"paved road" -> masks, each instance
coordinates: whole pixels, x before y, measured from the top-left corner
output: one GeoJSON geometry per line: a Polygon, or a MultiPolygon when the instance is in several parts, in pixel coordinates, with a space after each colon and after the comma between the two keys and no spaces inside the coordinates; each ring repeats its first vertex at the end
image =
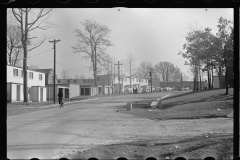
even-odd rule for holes
{"type": "MultiPolygon", "coordinates": [[[[199,134],[199,130],[204,133],[208,131],[205,129],[209,127],[203,124],[192,121],[171,121],[175,126],[184,125],[186,131],[183,133],[168,122],[157,122],[147,119],[141,118],[137,118],[133,116],[116,112],[116,108],[126,105],[126,102],[141,99],[149,99],[149,97],[159,98],[169,94],[169,92],[161,92],[158,93],[130,95],[126,95],[111,97],[104,97],[97,99],[80,102],[77,104],[68,105],[62,108],[55,108],[31,113],[9,117],[7,119],[7,152],[8,158],[13,159],[19,158],[28,159],[32,158],[47,159],[61,158],[81,150],[85,150],[101,144],[109,144],[132,141],[142,139],[149,139],[174,135],[182,136],[188,132],[186,128],[191,128],[190,135],[199,134]],[[195,129],[189,125],[195,123],[195,129]]],[[[223,128],[229,129],[230,121],[224,120],[221,124],[223,128]]],[[[210,127],[214,129],[214,125],[207,120],[210,127]]]]}

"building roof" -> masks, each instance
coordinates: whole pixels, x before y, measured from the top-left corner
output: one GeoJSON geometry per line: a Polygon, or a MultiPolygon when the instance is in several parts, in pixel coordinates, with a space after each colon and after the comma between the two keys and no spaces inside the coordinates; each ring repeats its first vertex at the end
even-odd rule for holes
{"type": "Polygon", "coordinates": [[[39,71],[44,73],[48,73],[54,69],[35,69],[35,71],[39,71]]]}
{"type": "MultiPolygon", "coordinates": [[[[44,73],[46,72],[40,71],[35,70],[27,69],[27,71],[32,71],[37,72],[44,73]]],[[[14,66],[7,64],[7,66],[9,66],[17,68],[23,69],[23,67],[14,66]]]]}

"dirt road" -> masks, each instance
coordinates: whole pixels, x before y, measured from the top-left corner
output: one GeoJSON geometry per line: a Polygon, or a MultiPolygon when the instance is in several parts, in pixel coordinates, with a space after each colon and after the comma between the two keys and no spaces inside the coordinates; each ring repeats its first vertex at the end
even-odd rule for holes
{"type": "Polygon", "coordinates": [[[142,140],[161,139],[164,141],[168,141],[168,137],[189,137],[207,133],[233,133],[233,119],[231,118],[204,119],[192,120],[178,120],[156,121],[141,118],[137,118],[133,116],[116,112],[117,108],[127,104],[125,102],[142,99],[148,99],[152,97],[158,98],[170,94],[167,92],[160,92],[162,93],[157,93],[142,95],[127,95],[109,98],[105,97],[98,99],[86,101],[60,108],[55,108],[31,113],[9,117],[7,119],[7,154],[9,159],[21,158],[25,159],[30,158],[49,159],[56,158],[69,157],[73,154],[78,151],[89,149],[99,145],[142,140]]]}

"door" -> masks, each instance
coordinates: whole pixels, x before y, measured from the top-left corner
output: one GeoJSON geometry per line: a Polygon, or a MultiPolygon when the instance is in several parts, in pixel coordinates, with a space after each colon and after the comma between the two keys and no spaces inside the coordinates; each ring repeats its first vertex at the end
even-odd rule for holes
{"type": "Polygon", "coordinates": [[[20,85],[17,85],[17,101],[20,101],[20,85]]]}
{"type": "Polygon", "coordinates": [[[40,88],[40,101],[43,101],[43,88],[40,88]]]}

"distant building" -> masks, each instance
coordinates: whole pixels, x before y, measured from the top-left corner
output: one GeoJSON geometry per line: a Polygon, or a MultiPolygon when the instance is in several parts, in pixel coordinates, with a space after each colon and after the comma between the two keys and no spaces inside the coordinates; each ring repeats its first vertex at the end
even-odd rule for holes
{"type": "MultiPolygon", "coordinates": [[[[114,77],[113,75],[98,75],[97,78],[97,87],[98,93],[103,94],[111,94],[119,91],[119,84],[121,92],[124,92],[124,88],[140,88],[141,86],[148,85],[148,80],[134,77],[132,77],[131,86],[130,85],[130,78],[128,77],[120,77],[120,83],[118,77],[114,77]]],[[[81,90],[81,95],[85,93],[94,93],[90,95],[94,95],[95,94],[94,87],[94,79],[58,79],[57,82],[57,84],[66,84],[64,83],[73,84],[79,84],[81,88],[85,88],[84,90],[86,90],[84,93],[82,89],[81,90]]]]}
{"type": "MultiPolygon", "coordinates": [[[[187,87],[192,90],[194,89],[194,81],[183,81],[181,82],[160,82],[160,84],[161,88],[168,87],[174,88],[174,89],[178,90],[183,87],[183,88],[187,88],[187,87]]],[[[203,83],[201,85],[202,87],[206,87],[207,85],[205,81],[200,82],[203,83]]],[[[200,83],[199,81],[198,84],[200,88],[200,83]]]]}

